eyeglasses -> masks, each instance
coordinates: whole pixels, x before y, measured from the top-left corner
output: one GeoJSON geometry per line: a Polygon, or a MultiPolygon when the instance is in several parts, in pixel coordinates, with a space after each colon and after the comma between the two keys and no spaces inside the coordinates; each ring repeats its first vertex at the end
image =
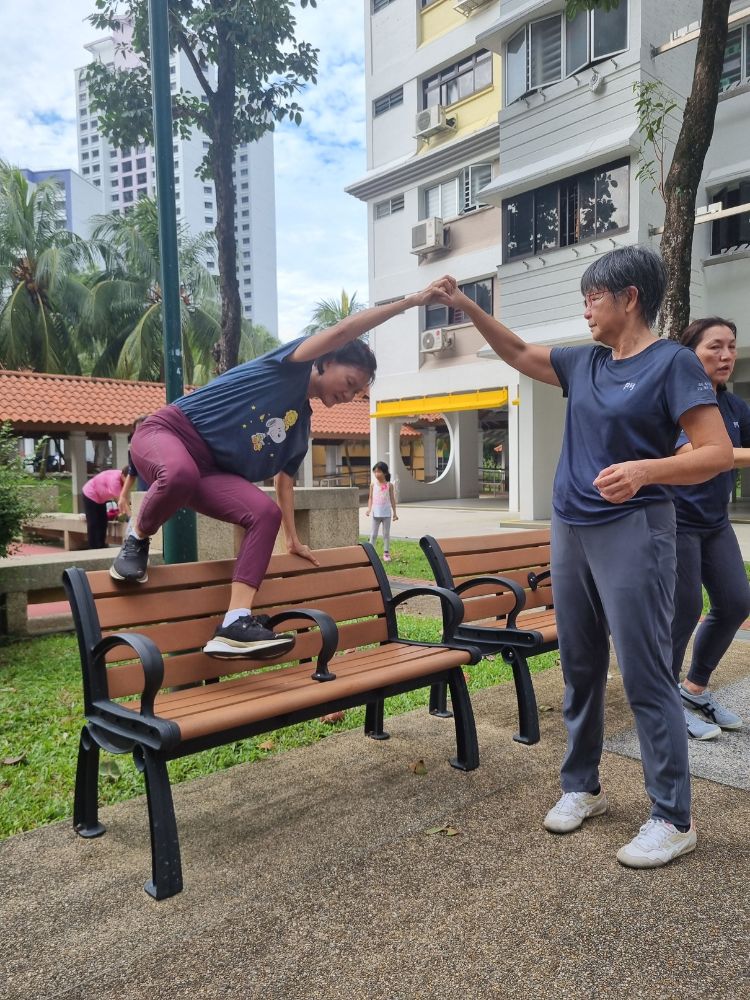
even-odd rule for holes
{"type": "Polygon", "coordinates": [[[590,308],[600,302],[607,293],[606,291],[592,292],[584,296],[583,302],[585,308],[590,308]]]}

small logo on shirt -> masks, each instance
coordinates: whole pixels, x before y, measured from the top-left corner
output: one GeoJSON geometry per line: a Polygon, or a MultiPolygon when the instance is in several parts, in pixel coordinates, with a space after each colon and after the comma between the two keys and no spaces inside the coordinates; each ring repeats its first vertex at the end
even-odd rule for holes
{"type": "Polygon", "coordinates": [[[628,382],[623,385],[623,391],[631,391],[635,389],[636,387],[636,383],[634,382],[628,382]]]}
{"type": "Polygon", "coordinates": [[[698,390],[712,390],[712,385],[710,381],[702,381],[697,384],[698,390]]]}
{"type": "Polygon", "coordinates": [[[733,421],[733,426],[738,429],[739,429],[739,422],[737,421],[733,421]]]}

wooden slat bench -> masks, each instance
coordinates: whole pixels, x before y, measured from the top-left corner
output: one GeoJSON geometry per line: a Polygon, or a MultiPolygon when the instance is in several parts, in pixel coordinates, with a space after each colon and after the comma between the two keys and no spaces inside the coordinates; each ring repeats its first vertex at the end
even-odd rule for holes
{"type": "Polygon", "coordinates": [[[479,762],[475,723],[462,667],[479,661],[482,653],[466,644],[451,644],[451,637],[463,614],[461,602],[452,591],[421,587],[393,596],[386,574],[371,545],[364,545],[316,551],[320,567],[293,555],[274,556],[255,600],[254,611],[270,615],[272,625],[296,632],[296,646],[279,661],[209,659],[201,650],[227,609],[233,564],[232,560],[150,567],[148,583],[128,586],[113,581],[107,571],[89,572],[70,567],[63,575],[76,626],[82,667],[86,721],[81,733],[74,803],[74,828],[83,837],[96,837],[105,831],[98,818],[99,748],[115,753],[130,753],[145,777],[152,847],[152,877],[145,890],[158,900],[178,893],[182,887],[179,841],[166,763],[170,760],[353,706],[366,705],[365,732],[382,740],[384,698],[427,686],[448,685],[455,717],[457,756],[449,762],[458,769],[473,770],[479,762]],[[443,610],[444,644],[419,643],[399,638],[395,610],[402,601],[425,592],[438,596],[443,610]]]}
{"type": "MultiPolygon", "coordinates": [[[[519,732],[513,739],[528,744],[539,742],[539,730],[537,706],[527,661],[527,657],[558,648],[557,629],[552,593],[550,567],[550,529],[516,531],[491,535],[438,539],[428,535],[419,540],[439,586],[450,589],[460,596],[464,605],[464,617],[455,634],[456,639],[480,648],[485,655],[499,653],[512,668],[519,710],[519,732]]],[[[438,713],[442,706],[439,701],[432,701],[431,710],[438,713]]],[[[444,689],[436,689],[435,698],[444,698],[444,689]]]]}

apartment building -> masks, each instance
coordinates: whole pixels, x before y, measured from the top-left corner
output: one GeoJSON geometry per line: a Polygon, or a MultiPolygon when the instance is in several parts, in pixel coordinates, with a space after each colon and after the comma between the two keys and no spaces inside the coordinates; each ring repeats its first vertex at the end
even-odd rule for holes
{"type": "Polygon", "coordinates": [[[52,181],[59,189],[55,201],[58,228],[72,232],[84,239],[89,239],[92,232],[92,217],[104,212],[104,200],[102,190],[73,170],[61,169],[33,170],[22,168],[23,175],[34,186],[44,181],[52,181]]]}
{"type": "MultiPolygon", "coordinates": [[[[563,0],[367,0],[365,17],[368,114],[368,171],[347,190],[369,204],[370,301],[395,299],[448,271],[472,297],[528,341],[553,345],[588,341],[579,292],[580,276],[593,259],[614,247],[635,243],[658,245],[665,207],[649,178],[638,178],[640,137],[633,85],[658,79],[682,107],[691,86],[700,0],[622,0],[617,8],[565,17],[563,0]]],[[[509,512],[525,519],[549,517],[552,478],[559,450],[565,407],[560,391],[519,376],[498,359],[464,317],[437,307],[396,318],[373,336],[379,375],[373,389],[372,453],[395,466],[403,500],[476,495],[482,467],[491,455],[506,468],[509,512]],[[411,470],[399,450],[394,427],[413,414],[428,415],[439,433],[435,457],[420,470],[411,470]]],[[[705,168],[694,247],[692,305],[694,316],[714,312],[742,319],[741,297],[750,275],[750,211],[711,218],[712,213],[750,203],[750,131],[746,127],[750,97],[750,3],[734,3],[715,135],[705,168]]],[[[750,396],[750,329],[742,332],[734,390],[750,396]]],[[[666,127],[668,158],[681,123],[676,114],[666,127]]],[[[425,454],[430,449],[425,415],[425,454]]]]}
{"type": "MultiPolygon", "coordinates": [[[[253,322],[264,326],[276,336],[278,332],[278,308],[277,304],[273,135],[269,132],[258,142],[239,146],[235,152],[234,175],[236,196],[235,227],[237,246],[237,272],[244,315],[253,322]]],[[[104,193],[105,211],[127,213],[139,198],[156,196],[156,179],[153,147],[144,145],[123,150],[111,145],[99,130],[96,114],[90,109],[85,66],[75,70],[79,168],[82,175],[104,193]]],[[[175,136],[174,145],[176,210],[178,223],[187,227],[192,235],[214,230],[216,222],[216,203],[213,181],[200,179],[196,174],[208,145],[207,136],[195,130],[189,140],[175,136]]],[[[124,70],[138,64],[138,58],[129,46],[133,25],[124,17],[120,29],[87,45],[91,61],[98,60],[110,67],[124,70]]],[[[185,54],[178,50],[170,56],[170,79],[173,92],[201,93],[195,74],[185,54]]],[[[214,254],[205,260],[210,272],[218,275],[218,264],[214,254]]],[[[203,69],[212,85],[216,79],[216,67],[207,65],[203,69]]]]}

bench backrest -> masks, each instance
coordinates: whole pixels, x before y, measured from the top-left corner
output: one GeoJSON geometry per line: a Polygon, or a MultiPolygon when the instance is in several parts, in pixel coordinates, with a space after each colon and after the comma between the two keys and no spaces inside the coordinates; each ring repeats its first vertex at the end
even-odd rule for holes
{"type": "MultiPolygon", "coordinates": [[[[539,529],[466,537],[436,539],[426,536],[420,542],[439,585],[453,588],[476,576],[500,576],[511,579],[526,592],[525,608],[551,607],[553,603],[550,577],[545,578],[534,590],[529,581],[530,572],[537,575],[550,570],[550,529],[539,529]]],[[[462,594],[465,622],[504,616],[513,610],[517,600],[510,589],[494,585],[482,585],[462,594]]]]}
{"type": "MultiPolygon", "coordinates": [[[[300,618],[279,624],[279,631],[301,628],[293,651],[279,660],[214,660],[200,651],[222,619],[228,605],[234,560],[224,560],[149,567],[149,579],[145,584],[124,585],[113,580],[107,570],[86,573],[93,603],[88,612],[82,607],[86,597],[79,595],[73,612],[83,659],[100,637],[119,632],[135,631],[150,637],[165,657],[164,688],[213,679],[276,663],[315,657],[321,648],[320,633],[312,622],[300,618]]],[[[390,596],[389,584],[377,557],[370,559],[369,546],[355,546],[316,551],[319,567],[297,556],[274,555],[253,606],[254,613],[272,615],[298,606],[325,611],[339,624],[339,650],[387,641],[389,632],[385,602],[390,596]]],[[[107,680],[109,697],[116,698],[140,693],[143,688],[143,671],[127,647],[119,647],[107,655],[107,680]]]]}

